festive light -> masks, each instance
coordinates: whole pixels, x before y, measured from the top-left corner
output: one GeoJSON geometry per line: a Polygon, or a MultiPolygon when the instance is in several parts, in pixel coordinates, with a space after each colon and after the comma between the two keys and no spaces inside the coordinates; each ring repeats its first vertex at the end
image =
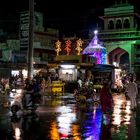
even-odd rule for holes
{"type": "Polygon", "coordinates": [[[82,50],[83,50],[81,47],[83,43],[84,42],[80,39],[79,38],[76,42],[77,44],[76,45],[76,49],[74,50],[77,50],[77,55],[80,55],[82,50]]]}
{"type": "Polygon", "coordinates": [[[65,49],[64,49],[67,53],[67,55],[70,55],[71,49],[71,41],[69,39],[65,41],[66,45],[65,49]]]}
{"type": "Polygon", "coordinates": [[[95,57],[97,60],[97,64],[106,64],[107,62],[107,52],[105,47],[101,46],[102,45],[98,43],[99,41],[98,40],[97,33],[99,32],[95,31],[94,34],[95,34],[93,38],[87,47],[83,50],[83,54],[86,54],[92,57],[95,57]]]}
{"type": "Polygon", "coordinates": [[[97,34],[98,32],[98,30],[96,30],[95,29],[94,34],[97,34]]]}
{"type": "Polygon", "coordinates": [[[56,49],[55,50],[57,54],[57,56],[58,56],[61,50],[61,42],[59,40],[55,43],[56,45],[56,49]]]}

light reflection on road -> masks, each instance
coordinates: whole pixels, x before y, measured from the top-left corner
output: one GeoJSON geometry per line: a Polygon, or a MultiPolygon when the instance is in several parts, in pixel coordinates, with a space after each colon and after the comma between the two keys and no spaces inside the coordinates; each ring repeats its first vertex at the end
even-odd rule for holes
{"type": "MultiPolygon", "coordinates": [[[[92,105],[86,106],[88,105],[82,105],[68,104],[70,105],[62,106],[58,105],[57,108],[55,105],[55,108],[48,108],[46,112],[44,112],[42,111],[41,106],[38,110],[38,112],[41,112],[41,117],[43,112],[43,116],[51,113],[51,111],[53,111],[57,114],[53,114],[51,115],[55,115],[55,117],[53,117],[53,119],[49,125],[50,129],[50,132],[48,132],[48,139],[53,140],[67,139],[70,140],[100,140],[101,129],[102,117],[101,109],[99,108],[97,108],[92,105]]],[[[47,125],[48,121],[46,122],[44,122],[43,125],[47,125]]]]}
{"type": "MultiPolygon", "coordinates": [[[[112,116],[112,128],[111,130],[112,134],[112,138],[115,139],[121,139],[126,140],[128,137],[128,129],[132,123],[131,118],[132,120],[133,114],[132,116],[132,111],[130,109],[130,101],[125,100],[125,96],[121,94],[122,95],[115,95],[114,98],[114,110],[112,116]]],[[[133,124],[134,126],[136,125],[134,124],[133,124]]]]}
{"type": "MultiPolygon", "coordinates": [[[[36,122],[31,123],[29,118],[28,120],[29,122],[30,123],[26,123],[26,120],[24,120],[24,129],[19,133],[19,131],[23,126],[18,127],[19,129],[18,131],[14,124],[12,124],[14,131],[18,133],[14,134],[14,138],[16,135],[18,140],[20,134],[22,136],[21,132],[28,138],[28,137],[30,133],[30,137],[35,138],[37,137],[41,140],[60,140],[64,139],[71,140],[109,140],[112,136],[112,140],[117,140],[122,139],[124,140],[128,138],[134,138],[136,134],[136,124],[135,120],[136,114],[130,110],[130,103],[129,101],[125,101],[124,95],[115,95],[113,96],[114,100],[114,108],[111,121],[111,126],[109,123],[109,120],[102,120],[102,114],[100,106],[95,106],[92,104],[76,104],[76,103],[72,101],[75,99],[52,99],[54,100],[47,99],[44,104],[39,107],[38,108],[36,112],[39,119],[39,124],[36,122]],[[26,128],[26,132],[25,129],[25,124],[27,124],[26,128]],[[104,122],[108,122],[108,123],[104,123],[104,122]]],[[[5,121],[3,117],[1,115],[1,121],[3,118],[3,122],[5,121]]],[[[2,121],[0,123],[2,128],[2,121]]]]}

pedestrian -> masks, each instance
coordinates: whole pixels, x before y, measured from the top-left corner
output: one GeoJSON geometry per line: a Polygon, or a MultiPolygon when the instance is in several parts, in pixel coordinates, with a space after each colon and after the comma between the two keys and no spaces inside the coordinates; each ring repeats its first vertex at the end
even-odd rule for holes
{"type": "Polygon", "coordinates": [[[138,90],[137,85],[134,81],[133,78],[131,78],[126,88],[127,94],[130,99],[131,105],[131,110],[135,110],[137,106],[136,99],[137,93],[138,95],[138,90]]]}
{"type": "Polygon", "coordinates": [[[77,82],[78,84],[78,88],[82,88],[82,83],[83,85],[81,78],[79,78],[77,82]]]}
{"type": "Polygon", "coordinates": [[[109,112],[109,115],[112,111],[113,107],[113,98],[111,93],[110,84],[108,82],[104,82],[103,86],[100,92],[100,97],[101,107],[103,114],[108,114],[109,112]]]}

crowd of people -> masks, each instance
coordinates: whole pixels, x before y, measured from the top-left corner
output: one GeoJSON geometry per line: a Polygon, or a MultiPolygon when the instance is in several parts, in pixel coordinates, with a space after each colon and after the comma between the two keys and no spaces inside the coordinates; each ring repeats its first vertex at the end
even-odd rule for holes
{"type": "MultiPolygon", "coordinates": [[[[113,98],[112,96],[114,92],[119,90],[114,90],[112,87],[112,83],[111,79],[105,80],[104,80],[102,84],[100,83],[101,86],[99,88],[95,88],[94,86],[95,84],[91,77],[86,79],[85,82],[79,77],[78,81],[77,79],[78,87],[78,91],[75,92],[74,95],[80,94],[81,95],[85,95],[83,92],[85,91],[81,89],[85,89],[86,86],[87,88],[85,93],[91,94],[91,93],[87,91],[91,91],[91,87],[89,85],[93,86],[92,87],[92,92],[93,96],[96,90],[96,93],[100,95],[100,103],[103,113],[111,113],[113,108],[113,98]]],[[[137,103],[136,100],[138,96],[138,84],[136,83],[136,79],[135,75],[131,74],[129,74],[124,78],[123,76],[122,81],[123,85],[122,86],[123,90],[120,91],[122,92],[115,92],[118,94],[124,94],[126,98],[126,100],[130,100],[131,104],[131,106],[130,106],[132,111],[135,111],[137,107],[137,103]]],[[[92,98],[94,97],[92,96],[91,96],[92,98]]]]}
{"type": "MultiPolygon", "coordinates": [[[[0,84],[0,90],[3,91],[4,94],[8,94],[9,90],[13,89],[11,88],[16,88],[20,85],[22,85],[22,87],[26,96],[27,96],[28,102],[32,103],[33,104],[41,99],[41,96],[45,94],[47,85],[51,83],[52,81],[53,80],[51,75],[49,74],[45,77],[37,75],[35,76],[31,79],[26,78],[28,79],[23,80],[23,77],[12,77],[9,79],[1,79],[0,84]],[[30,94],[30,99],[29,97],[30,94]]],[[[110,113],[111,112],[113,104],[112,92],[111,87],[111,80],[109,81],[104,81],[102,84],[102,88],[101,86],[99,91],[98,91],[100,95],[100,102],[102,109],[103,112],[108,112],[110,109],[110,113]]],[[[138,86],[135,81],[135,78],[131,75],[127,81],[128,82],[123,82],[124,84],[124,88],[125,88],[124,92],[126,96],[131,102],[131,108],[132,110],[136,110],[137,105],[136,102],[136,98],[138,94],[138,86]]],[[[87,95],[85,96],[89,97],[87,98],[94,97],[94,91],[95,92],[94,88],[91,90],[94,85],[94,82],[93,84],[91,73],[89,73],[88,75],[87,73],[87,78],[84,83],[80,77],[79,77],[77,82],[78,84],[78,90],[82,92],[80,94],[85,92],[83,91],[86,91],[87,95]],[[81,90],[82,89],[83,89],[85,90],[81,90]],[[91,96],[92,94],[93,96],[91,96]],[[89,91],[91,92],[88,92],[89,91]]],[[[22,104],[26,104],[24,100],[22,104]]],[[[77,93],[79,92],[75,92],[75,96],[77,93]]],[[[87,99],[86,97],[85,100],[87,99]]],[[[96,90],[98,90],[97,88],[96,90]]],[[[2,92],[1,93],[2,95],[2,92]]]]}
{"type": "Polygon", "coordinates": [[[12,76],[9,78],[1,78],[0,81],[0,104],[3,104],[4,100],[3,102],[1,98],[2,96],[7,97],[8,97],[10,93],[13,89],[19,89],[19,88],[23,90],[23,94],[25,94],[29,95],[30,92],[31,96],[32,94],[31,99],[34,104],[35,100],[36,100],[42,97],[43,94],[44,96],[47,91],[46,90],[49,84],[54,80],[55,80],[55,76],[50,73],[49,73],[44,76],[45,75],[38,74],[34,75],[32,79],[27,78],[23,78],[23,76],[19,75],[12,76]]]}

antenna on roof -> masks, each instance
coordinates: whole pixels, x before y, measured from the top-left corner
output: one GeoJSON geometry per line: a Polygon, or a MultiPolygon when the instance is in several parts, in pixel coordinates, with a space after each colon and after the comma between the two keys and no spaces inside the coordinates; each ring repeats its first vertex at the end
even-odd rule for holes
{"type": "Polygon", "coordinates": [[[117,0],[115,1],[115,5],[117,5],[117,0]]]}
{"type": "Polygon", "coordinates": [[[126,5],[128,2],[128,0],[126,0],[126,5]]]}

